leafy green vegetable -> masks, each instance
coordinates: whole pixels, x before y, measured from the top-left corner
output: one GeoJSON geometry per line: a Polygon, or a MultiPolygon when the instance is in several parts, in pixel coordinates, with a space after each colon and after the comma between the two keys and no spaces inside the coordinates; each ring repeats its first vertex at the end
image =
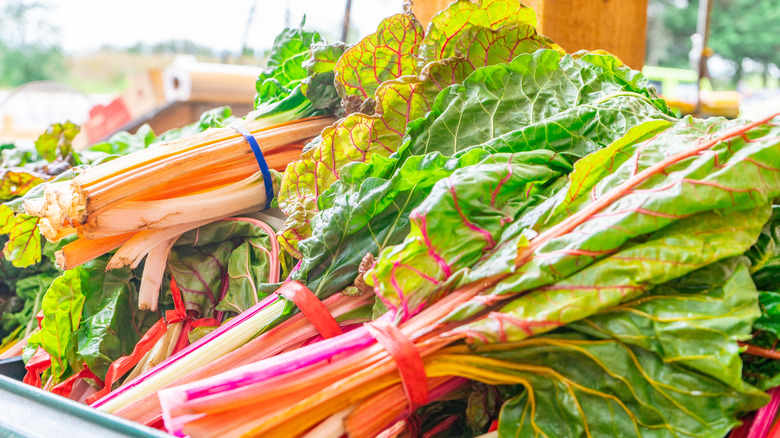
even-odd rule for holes
{"type": "Polygon", "coordinates": [[[26,334],[32,333],[33,330],[37,328],[35,316],[41,309],[43,296],[59,273],[50,271],[35,274],[19,279],[12,284],[17,296],[23,301],[21,309],[15,312],[11,312],[3,313],[0,318],[4,330],[10,332],[11,328],[22,326],[26,334]]]}
{"type": "Polygon", "coordinates": [[[44,134],[41,135],[35,142],[35,148],[42,158],[49,162],[51,162],[58,158],[65,159],[73,155],[72,142],[75,137],[80,131],[80,127],[69,121],[64,123],[55,123],[49,126],[44,134]]]}
{"type": "Polygon", "coordinates": [[[185,307],[203,317],[212,316],[215,310],[240,313],[258,302],[258,284],[268,283],[270,264],[270,238],[262,229],[246,222],[234,222],[216,222],[184,234],[177,241],[172,250],[167,269],[181,291],[185,307]]]}
{"type": "Polygon", "coordinates": [[[323,42],[311,44],[310,53],[310,58],[303,62],[302,67],[306,68],[309,76],[301,82],[301,91],[311,102],[314,108],[331,112],[339,112],[341,99],[335,87],[335,66],[337,62],[347,48],[346,44],[341,42],[327,44],[323,42]]]}
{"type": "Polygon", "coordinates": [[[98,158],[92,158],[90,153],[101,153],[111,155],[123,155],[147,148],[156,140],[156,136],[149,125],[144,124],[133,134],[123,131],[117,133],[113,135],[106,141],[90,146],[86,151],[82,152],[83,155],[90,156],[89,162],[98,161],[98,158]]]}
{"type": "Polygon", "coordinates": [[[326,297],[350,285],[356,277],[361,260],[366,253],[377,253],[387,246],[394,244],[408,233],[411,209],[422,202],[436,182],[450,175],[458,168],[477,164],[486,156],[481,150],[456,159],[443,157],[439,154],[421,157],[412,157],[389,180],[368,177],[364,174],[351,174],[348,169],[343,172],[341,182],[319,200],[328,213],[316,216],[312,222],[313,236],[301,243],[302,258],[300,268],[293,273],[292,279],[306,282],[308,287],[320,297],[326,297]]]}
{"type": "MultiPolygon", "coordinates": [[[[341,80],[340,90],[349,115],[324,132],[322,138],[307,147],[300,161],[289,164],[279,194],[279,206],[289,218],[280,233],[280,242],[285,250],[296,257],[301,257],[297,243],[311,235],[310,221],[318,211],[317,198],[340,177],[341,168],[350,163],[369,161],[373,155],[387,156],[396,151],[401,142],[408,123],[425,115],[442,89],[454,83],[459,83],[478,67],[504,62],[519,54],[546,47],[557,48],[550,40],[536,35],[535,29],[523,21],[524,6],[508,0],[497,0],[483,5],[494,9],[498,7],[520,21],[499,20],[496,26],[464,26],[452,36],[457,36],[453,45],[458,55],[445,59],[435,58],[420,68],[413,57],[400,58],[392,51],[399,48],[416,51],[421,30],[414,19],[404,15],[397,15],[384,21],[377,32],[346,52],[336,65],[337,83],[341,80]],[[386,33],[392,29],[399,32],[405,28],[414,35],[403,38],[386,33]],[[374,57],[374,48],[387,56],[372,64],[374,57]],[[374,104],[355,112],[366,101],[374,104]],[[497,26],[510,26],[505,29],[497,26]]],[[[458,7],[456,2],[450,8],[458,7]]]]}
{"type": "Polygon", "coordinates": [[[417,73],[417,61],[416,56],[419,45],[423,41],[424,31],[422,26],[413,16],[405,14],[397,14],[383,20],[379,25],[376,32],[364,38],[357,44],[346,51],[335,65],[335,79],[339,95],[343,100],[350,96],[358,97],[360,101],[373,97],[378,86],[385,81],[417,73]]]}
{"type": "Polygon", "coordinates": [[[286,28],[276,37],[268,61],[266,70],[259,75],[256,84],[257,94],[255,98],[255,109],[259,108],[263,104],[277,102],[289,96],[296,87],[309,75],[303,64],[308,57],[310,45],[323,40],[317,32],[307,32],[303,30],[304,21],[298,29],[286,28]]]}
{"type": "Polygon", "coordinates": [[[515,2],[511,2],[503,0],[482,0],[478,1],[458,0],[438,14],[432,17],[420,51],[424,63],[434,60],[449,58],[457,52],[457,47],[454,43],[462,32],[470,26],[476,26],[494,29],[513,24],[525,24],[535,28],[537,24],[534,10],[515,2]]]}
{"type": "Polygon", "coordinates": [[[102,258],[90,262],[77,268],[80,278],[82,292],[85,298],[81,323],[77,331],[78,353],[88,365],[91,371],[99,377],[104,378],[110,364],[117,359],[131,352],[143,333],[158,319],[157,314],[137,310],[137,280],[131,270],[127,267],[106,272],[107,258],[102,258]]]}
{"type": "Polygon", "coordinates": [[[17,197],[22,196],[26,193],[33,187],[38,185],[48,180],[50,176],[40,174],[36,172],[18,168],[0,169],[0,201],[7,201],[17,197]]]}
{"type": "MultiPolygon", "coordinates": [[[[467,147],[481,144],[526,127],[542,125],[547,138],[565,136],[559,124],[544,125],[545,121],[559,114],[568,118],[578,116],[583,124],[589,118],[581,117],[596,107],[610,108],[613,99],[628,99],[628,102],[615,102],[616,107],[626,109],[629,115],[635,112],[638,105],[649,104],[656,107],[657,114],[667,111],[666,105],[656,95],[646,78],[636,72],[621,66],[615,57],[591,54],[576,59],[553,50],[540,50],[530,54],[521,54],[508,64],[501,64],[478,69],[459,85],[449,87],[439,95],[427,116],[410,124],[407,138],[399,153],[402,157],[409,154],[417,155],[435,151],[451,155],[467,147]]],[[[622,112],[597,111],[600,125],[594,128],[603,131],[624,128],[627,121],[632,127],[636,120],[624,120],[622,112]]],[[[592,143],[584,143],[577,152],[579,157],[594,151],[592,143]]],[[[637,114],[649,114],[646,109],[637,114]]]]}
{"type": "Polygon", "coordinates": [[[675,436],[722,436],[735,425],[742,414],[765,404],[769,397],[742,381],[737,340],[749,335],[751,323],[757,315],[757,293],[748,273],[745,257],[734,257],[705,267],[680,278],[657,286],[638,298],[601,312],[549,335],[535,337],[522,342],[505,342],[476,348],[455,347],[434,362],[442,362],[455,373],[491,383],[521,384],[526,390],[504,404],[499,419],[499,435],[521,436],[541,433],[551,436],[675,436]]]}
{"type": "Polygon", "coordinates": [[[39,218],[22,214],[15,215],[12,209],[5,205],[0,205],[0,234],[8,234],[8,239],[3,249],[3,254],[5,258],[11,261],[15,267],[25,267],[37,263],[41,261],[42,238],[38,227],[39,218]]]}
{"type": "MultiPolygon", "coordinates": [[[[688,118],[669,129],[648,139],[641,135],[628,142],[619,142],[613,147],[599,151],[575,167],[570,188],[557,193],[553,208],[546,204],[530,214],[541,219],[530,229],[507,230],[493,253],[488,255],[464,277],[462,284],[498,275],[503,280],[485,294],[497,299],[504,293],[515,294],[554,283],[623,248],[625,244],[699,212],[720,209],[744,209],[768,203],[780,189],[780,167],[774,151],[779,147],[774,125],[762,124],[752,128],[740,121],[728,122],[721,119],[695,120],[688,118]],[[546,233],[575,214],[583,215],[580,223],[570,230],[533,243],[533,252],[522,248],[523,231],[532,235],[546,233]],[[599,202],[601,197],[615,201],[593,213],[578,213],[599,202]],[[599,180],[587,176],[592,172],[608,175],[599,180]],[[702,145],[703,151],[693,154],[691,145],[702,145]],[[643,178],[638,185],[626,188],[626,184],[639,180],[637,174],[643,178]],[[530,259],[522,254],[534,254],[530,259]]],[[[459,317],[484,308],[484,302],[473,302],[463,307],[459,317]]],[[[640,127],[648,136],[654,130],[640,127]]],[[[667,255],[666,260],[675,260],[667,255]]]]}
{"type": "Polygon", "coordinates": [[[232,109],[228,106],[220,106],[204,112],[200,116],[198,121],[180,128],[167,131],[160,135],[154,142],[158,143],[191,136],[199,133],[211,128],[219,128],[224,127],[236,119],[232,115],[232,109]]]}
{"type": "MultiPolygon", "coordinates": [[[[769,397],[742,381],[737,341],[749,335],[751,323],[757,316],[757,293],[748,273],[746,258],[736,257],[709,265],[684,277],[656,286],[640,297],[568,325],[557,333],[514,343],[500,343],[470,351],[457,346],[456,351],[481,356],[472,363],[484,372],[470,377],[495,383],[520,383],[526,390],[503,405],[499,424],[499,434],[517,436],[542,432],[550,436],[665,436],[672,433],[676,436],[722,436],[736,424],[741,415],[765,404],[769,397]]],[[[449,362],[471,365],[468,357],[452,356],[444,358],[449,362]]]]}
{"type": "Polygon", "coordinates": [[[750,338],[752,324],[760,314],[758,306],[758,293],[748,272],[746,258],[736,257],[707,266],[679,279],[654,287],[645,295],[594,315],[587,319],[569,324],[568,328],[602,339],[616,339],[626,344],[636,346],[655,353],[665,361],[687,367],[712,377],[734,388],[742,389],[742,361],[739,356],[740,348],[736,343],[750,338]]]}
{"type": "Polygon", "coordinates": [[[426,297],[458,270],[476,263],[484,253],[492,248],[505,225],[515,221],[528,209],[546,199],[559,176],[568,174],[572,166],[562,157],[549,150],[491,155],[476,165],[456,170],[452,175],[437,182],[428,196],[410,215],[411,230],[402,244],[388,248],[381,253],[369,274],[366,282],[382,292],[380,296],[402,318],[418,312],[413,309],[425,303],[405,299],[406,291],[414,291],[414,297],[426,297]],[[396,308],[400,302],[403,309],[396,308]],[[448,230],[444,234],[437,230],[448,230]]]}
{"type": "Polygon", "coordinates": [[[28,347],[34,348],[40,346],[51,355],[51,374],[57,383],[69,367],[77,370],[81,362],[76,355],[77,340],[75,335],[80,323],[85,298],[81,288],[80,270],[75,269],[68,271],[53,281],[43,298],[42,305],[44,317],[41,323],[41,329],[32,335],[28,341],[28,347]]]}
{"type": "Polygon", "coordinates": [[[780,206],[774,206],[772,216],[765,226],[755,245],[745,254],[752,260],[751,273],[759,289],[768,290],[776,290],[780,289],[780,281],[778,281],[780,273],[780,206]]]}
{"type": "Polygon", "coordinates": [[[754,388],[737,389],[673,363],[667,363],[651,352],[613,340],[592,340],[574,334],[529,339],[523,343],[502,345],[478,352],[481,356],[501,360],[497,362],[480,363],[486,374],[501,373],[510,383],[522,383],[526,388],[526,392],[504,403],[499,419],[499,436],[531,436],[539,433],[550,437],[571,436],[658,436],[721,437],[737,424],[740,416],[765,404],[769,397],[754,388]]]}

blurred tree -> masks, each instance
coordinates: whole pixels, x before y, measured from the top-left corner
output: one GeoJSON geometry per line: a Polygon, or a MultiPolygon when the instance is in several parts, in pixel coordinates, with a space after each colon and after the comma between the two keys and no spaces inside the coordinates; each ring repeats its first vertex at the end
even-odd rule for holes
{"type": "MultiPolygon", "coordinates": [[[[769,63],[780,67],[780,38],[778,38],[778,28],[780,21],[780,0],[713,0],[708,45],[719,56],[734,63],[737,81],[742,76],[742,59],[749,58],[763,65],[765,76],[769,63]]],[[[691,49],[691,36],[696,30],[698,0],[650,0],[648,12],[648,61],[658,65],[682,68],[691,68],[687,54],[691,49]]]]}
{"type": "Polygon", "coordinates": [[[64,71],[63,56],[62,52],[56,41],[56,30],[45,21],[46,10],[45,6],[38,2],[32,2],[21,0],[9,0],[0,7],[0,62],[0,86],[12,87],[36,80],[54,79],[64,71]]]}

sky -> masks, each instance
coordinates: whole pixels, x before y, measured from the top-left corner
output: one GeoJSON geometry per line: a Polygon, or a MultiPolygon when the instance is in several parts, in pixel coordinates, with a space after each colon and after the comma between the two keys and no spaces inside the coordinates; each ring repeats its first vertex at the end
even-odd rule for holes
{"type": "MultiPolygon", "coordinates": [[[[42,0],[48,6],[47,17],[49,24],[58,29],[58,42],[67,53],[83,53],[106,45],[129,47],[139,42],[152,43],[174,39],[187,39],[220,51],[239,52],[252,5],[257,4],[247,38],[249,49],[260,50],[270,48],[274,38],[284,27],[287,21],[295,27],[306,14],[306,30],[317,30],[329,36],[328,40],[339,40],[346,0],[133,0],[127,1],[105,0],[42,0]],[[289,9],[289,20],[286,13],[289,9]]],[[[403,0],[353,0],[350,19],[356,35],[365,35],[374,31],[381,19],[402,11],[403,0]]]]}

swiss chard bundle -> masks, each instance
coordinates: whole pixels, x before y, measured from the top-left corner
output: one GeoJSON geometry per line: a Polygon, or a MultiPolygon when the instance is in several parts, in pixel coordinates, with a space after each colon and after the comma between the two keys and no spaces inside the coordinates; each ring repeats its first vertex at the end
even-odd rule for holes
{"type": "MultiPolygon", "coordinates": [[[[549,434],[562,429],[554,421],[565,421],[568,428],[651,431],[661,427],[692,436],[705,432],[720,436],[737,424],[737,417],[766,403],[768,397],[742,380],[738,341],[747,339],[758,313],[758,296],[743,259],[736,258],[752,247],[769,218],[771,201],[780,193],[777,121],[770,118],[753,123],[686,119],[679,122],[646,122],[608,146],[577,161],[567,184],[535,202],[537,191],[515,187],[535,181],[514,170],[493,176],[492,161],[508,160],[495,154],[482,165],[463,168],[437,183],[425,201],[413,213],[413,230],[402,244],[385,250],[365,275],[422,354],[428,379],[461,376],[491,384],[522,384],[526,390],[506,405],[499,424],[505,431],[542,430],[549,434]],[[598,373],[617,379],[615,383],[657,391],[632,394],[606,383],[604,388],[590,386],[598,373]],[[718,397],[717,409],[691,408],[702,392],[718,397]],[[475,353],[465,347],[441,348],[460,339],[480,346],[475,353]],[[617,415],[603,422],[587,412],[610,409],[617,415]],[[643,411],[643,406],[657,406],[666,399],[672,412],[643,411]],[[448,231],[434,240],[428,220],[448,231]],[[563,410],[573,413],[569,421],[545,414],[563,410]],[[702,316],[690,316],[696,303],[706,302],[702,316]],[[640,318],[621,322],[624,307],[640,318]],[[651,314],[662,310],[665,319],[656,321],[651,314]],[[471,191],[485,194],[477,205],[471,191]],[[572,397],[556,398],[562,389],[572,397]],[[612,356],[626,357],[618,361],[602,359],[612,356]],[[645,341],[643,331],[656,337],[645,341]],[[647,321],[655,321],[648,333],[647,321]]],[[[387,352],[372,346],[370,332],[361,331],[240,368],[216,377],[163,391],[161,396],[171,429],[199,437],[214,433],[286,436],[298,434],[344,409],[356,409],[366,397],[400,381],[387,352]],[[286,405],[267,408],[271,395],[291,400],[286,405]],[[305,390],[292,384],[301,380],[311,383],[305,390]],[[238,415],[236,408],[257,416],[238,415]]]]}

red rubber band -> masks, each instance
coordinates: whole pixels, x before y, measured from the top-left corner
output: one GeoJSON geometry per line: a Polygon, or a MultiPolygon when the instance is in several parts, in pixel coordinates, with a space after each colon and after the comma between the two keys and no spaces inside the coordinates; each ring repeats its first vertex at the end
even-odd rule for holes
{"type": "Polygon", "coordinates": [[[396,363],[411,412],[428,402],[428,391],[427,378],[421,357],[413,342],[394,325],[386,321],[378,320],[366,325],[369,332],[383,348],[387,350],[396,363]]]}
{"type": "Polygon", "coordinates": [[[325,339],[334,337],[343,333],[340,327],[326,307],[307,287],[296,281],[292,281],[283,284],[277,292],[277,294],[290,300],[300,309],[303,314],[320,334],[325,339]]]}

